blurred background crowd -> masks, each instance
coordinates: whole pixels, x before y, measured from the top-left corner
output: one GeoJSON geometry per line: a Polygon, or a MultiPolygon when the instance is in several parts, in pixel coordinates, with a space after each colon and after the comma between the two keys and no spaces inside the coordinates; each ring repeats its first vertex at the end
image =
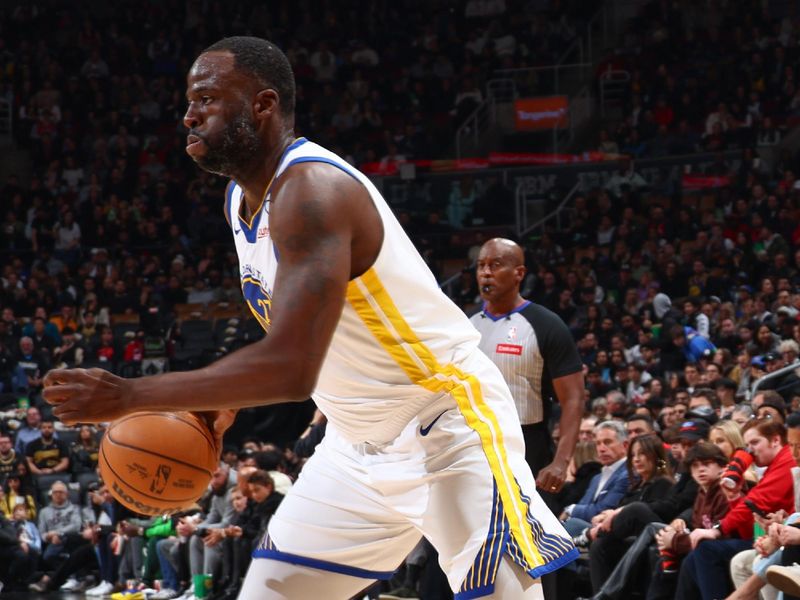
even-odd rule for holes
{"type": "MultiPolygon", "coordinates": [[[[98,595],[161,585],[162,598],[193,595],[192,575],[214,572],[216,594],[234,596],[252,545],[325,428],[313,405],[244,410],[229,435],[225,461],[196,510],[172,519],[146,520],[115,505],[95,474],[98,431],[62,427],[41,399],[42,377],[53,366],[101,367],[129,377],[198,367],[264,335],[242,301],[237,260],[221,210],[226,182],[198,170],[184,154],[184,80],[192,59],[222,36],[251,33],[272,39],[288,53],[297,77],[297,131],[361,166],[454,157],[453,135],[483,104],[497,75],[551,65],[592,27],[588,19],[611,2],[529,0],[288,2],[140,1],[65,6],[56,2],[24,2],[0,13],[0,92],[11,123],[0,192],[0,478],[5,479],[0,505],[13,532],[0,540],[0,579],[8,589],[91,591],[98,595]]],[[[570,149],[576,153],[598,151],[614,158],[605,177],[572,193],[559,218],[523,235],[528,271],[521,294],[559,314],[572,332],[584,364],[587,429],[573,475],[588,485],[586,464],[606,464],[593,446],[598,425],[642,416],[649,433],[671,449],[669,483],[694,481],[693,463],[726,461],[746,443],[739,429],[771,408],[781,422],[800,408],[800,379],[790,367],[800,356],[800,165],[795,138],[800,117],[800,16],[791,1],[656,1],[626,3],[629,14],[612,45],[592,67],[591,93],[601,95],[610,73],[624,73],[615,111],[594,119],[570,149]],[[646,159],[674,160],[680,177],[665,182],[640,167],[646,159]],[[690,185],[676,156],[702,155],[701,185],[690,185]],[[686,463],[687,439],[716,442],[725,460],[709,450],[686,463]],[[739,423],[727,446],[708,435],[722,421],[739,423]],[[681,431],[687,415],[706,424],[699,437],[681,431]]],[[[456,171],[428,183],[420,203],[397,203],[397,215],[450,296],[467,311],[480,303],[473,266],[480,243],[492,235],[517,233],[513,168],[482,173],[456,171]]],[[[428,599],[445,597],[430,549],[423,546],[393,584],[428,599]]],[[[542,137],[507,138],[507,150],[541,151],[542,137]]],[[[794,512],[794,504],[769,495],[768,513],[794,512]]],[[[595,570],[584,578],[594,594],[605,575],[593,555],[595,570]]],[[[613,463],[631,454],[626,432],[610,428],[625,446],[613,463]]],[[[786,427],[757,432],[787,444],[786,427]]],[[[568,190],[555,187],[546,208],[557,205],[568,190]]],[[[530,92],[546,84],[544,75],[525,80],[530,92]]],[[[634,470],[625,492],[642,493],[634,470]]],[[[581,500],[576,486],[560,508],[581,500]]],[[[681,510],[692,506],[696,496],[686,493],[681,510]]]]}

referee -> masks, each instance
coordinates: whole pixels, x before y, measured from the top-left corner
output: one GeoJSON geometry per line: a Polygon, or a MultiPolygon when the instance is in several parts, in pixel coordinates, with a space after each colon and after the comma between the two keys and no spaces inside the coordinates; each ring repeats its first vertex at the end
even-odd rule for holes
{"type": "Polygon", "coordinates": [[[482,335],[480,348],[497,365],[509,386],[518,411],[526,445],[526,459],[536,479],[537,485],[544,498],[561,490],[578,437],[579,427],[584,410],[584,381],[581,361],[574,341],[564,322],[550,310],[524,299],[520,294],[520,285],[526,274],[523,250],[509,239],[495,238],[482,245],[477,263],[477,280],[483,304],[482,309],[469,319],[482,335]],[[560,438],[555,451],[548,426],[553,398],[561,404],[560,438]]]}

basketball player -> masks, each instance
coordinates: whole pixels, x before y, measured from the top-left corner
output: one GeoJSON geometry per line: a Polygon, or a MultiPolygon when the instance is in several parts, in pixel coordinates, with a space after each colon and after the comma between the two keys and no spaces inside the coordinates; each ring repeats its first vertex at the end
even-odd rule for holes
{"type": "Polygon", "coordinates": [[[272,520],[267,534],[256,551],[239,597],[246,599],[349,598],[377,579],[389,577],[423,534],[437,547],[442,567],[459,598],[532,598],[540,595],[532,579],[574,560],[578,554],[564,530],[540,498],[525,460],[521,429],[510,393],[498,370],[478,348],[479,335],[461,312],[443,293],[372,182],[338,156],[293,133],[295,87],[291,68],[285,56],[271,42],[240,36],[213,44],[198,57],[187,76],[187,152],[201,168],[230,178],[224,208],[238,252],[244,298],[269,335],[203,369],[127,380],[97,369],[49,372],[44,395],[65,423],[108,421],[138,410],[216,411],[215,433],[220,438],[237,408],[313,398],[328,420],[327,434],[272,520]]]}

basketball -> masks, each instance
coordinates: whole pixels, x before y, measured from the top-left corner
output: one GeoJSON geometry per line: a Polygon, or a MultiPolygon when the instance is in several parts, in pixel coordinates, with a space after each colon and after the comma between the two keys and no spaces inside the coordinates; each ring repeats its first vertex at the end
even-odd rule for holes
{"type": "Polygon", "coordinates": [[[98,463],[101,475],[113,496],[121,503],[135,512],[151,515],[171,513],[190,507],[205,491],[218,464],[218,457],[213,437],[207,425],[200,417],[188,412],[169,413],[141,412],[128,415],[110,424],[101,441],[98,463]]]}

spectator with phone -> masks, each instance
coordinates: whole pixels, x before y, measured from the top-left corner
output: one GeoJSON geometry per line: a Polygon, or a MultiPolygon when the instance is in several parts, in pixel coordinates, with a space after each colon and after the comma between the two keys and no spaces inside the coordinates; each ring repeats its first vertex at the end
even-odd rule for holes
{"type": "MultiPolygon", "coordinates": [[[[727,565],[734,556],[740,552],[753,547],[754,514],[742,501],[732,507],[725,517],[708,527],[693,530],[690,534],[691,551],[681,565],[676,596],[680,598],[701,598],[708,600],[727,597],[733,589],[729,576],[727,565]]],[[[776,419],[753,419],[743,428],[743,435],[746,445],[752,454],[756,465],[767,468],[759,483],[747,493],[745,498],[767,513],[776,513],[780,510],[791,511],[794,507],[794,495],[792,469],[795,463],[788,445],[786,427],[776,419]]]]}
{"type": "Polygon", "coordinates": [[[784,511],[768,514],[753,502],[747,500],[747,505],[754,513],[756,521],[766,534],[757,540],[754,549],[748,552],[743,552],[734,557],[731,563],[731,572],[736,588],[737,598],[753,596],[757,593],[766,598],[777,598],[778,590],[766,583],[772,583],[768,575],[773,565],[794,564],[800,557],[800,486],[800,414],[794,413],[786,420],[788,445],[796,464],[792,469],[795,494],[795,512],[788,516],[784,511]]]}

